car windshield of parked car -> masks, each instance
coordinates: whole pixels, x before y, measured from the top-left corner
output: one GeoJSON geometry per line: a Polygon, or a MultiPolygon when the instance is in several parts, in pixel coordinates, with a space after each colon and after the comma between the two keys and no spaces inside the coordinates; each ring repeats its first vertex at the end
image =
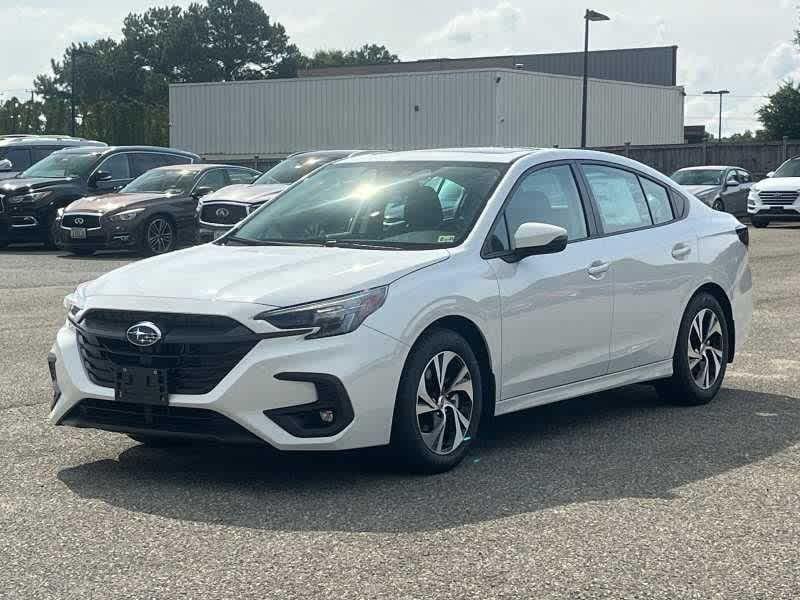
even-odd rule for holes
{"type": "Polygon", "coordinates": [[[147,192],[180,194],[189,192],[198,172],[184,169],[156,169],[147,172],[135,179],[121,190],[124,193],[142,193],[147,192]]]}
{"type": "Polygon", "coordinates": [[[332,165],[312,175],[257,212],[222,243],[279,244],[310,244],[380,248],[417,249],[454,246],[462,242],[470,231],[505,169],[502,165],[446,162],[377,162],[332,165]]]}
{"type": "Polygon", "coordinates": [[[266,184],[292,184],[320,167],[333,161],[342,158],[340,155],[306,155],[293,158],[289,158],[281,162],[274,167],[263,174],[254,182],[255,185],[266,184]]]}
{"type": "Polygon", "coordinates": [[[688,186],[705,185],[720,185],[723,172],[721,169],[693,169],[691,170],[682,170],[678,171],[672,175],[672,179],[679,184],[688,186]]]}
{"type": "Polygon", "coordinates": [[[79,153],[69,152],[55,152],[29,168],[20,174],[19,178],[57,178],[86,177],[96,161],[100,153],[96,152],[79,153]]]}
{"type": "Polygon", "coordinates": [[[800,177],[800,158],[795,158],[787,161],[778,168],[773,175],[773,177],[800,177]]]}

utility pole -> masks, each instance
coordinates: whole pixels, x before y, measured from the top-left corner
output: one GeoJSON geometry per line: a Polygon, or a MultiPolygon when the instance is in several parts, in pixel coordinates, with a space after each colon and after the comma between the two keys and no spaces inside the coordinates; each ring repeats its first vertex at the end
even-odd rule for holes
{"type": "Polygon", "coordinates": [[[722,90],[707,90],[702,93],[705,95],[719,95],[719,112],[718,135],[718,143],[722,143],[722,109],[723,95],[730,94],[729,90],[724,89],[722,90]]]}

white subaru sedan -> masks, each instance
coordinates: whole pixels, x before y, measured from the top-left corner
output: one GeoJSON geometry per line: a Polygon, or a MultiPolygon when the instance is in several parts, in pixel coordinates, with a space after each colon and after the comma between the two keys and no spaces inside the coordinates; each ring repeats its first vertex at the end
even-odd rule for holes
{"type": "Polygon", "coordinates": [[[731,215],[715,211],[681,191],[670,179],[643,165],[618,156],[582,150],[493,148],[414,151],[359,156],[325,167],[249,217],[213,243],[130,264],[86,283],[64,299],[68,317],[48,358],[54,387],[51,423],[124,432],[140,442],[154,444],[195,439],[265,443],[282,450],[336,450],[388,445],[394,457],[416,471],[446,471],[463,459],[489,417],[634,383],[652,382],[669,401],[687,405],[707,404],[719,392],[728,364],[747,335],[753,305],[747,229],[731,215]]]}

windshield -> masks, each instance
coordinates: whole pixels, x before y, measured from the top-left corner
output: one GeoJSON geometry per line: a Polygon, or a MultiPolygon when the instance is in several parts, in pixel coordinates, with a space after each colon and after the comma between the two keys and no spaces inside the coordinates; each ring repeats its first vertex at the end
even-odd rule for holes
{"type": "Polygon", "coordinates": [[[86,177],[98,158],[100,152],[82,153],[69,153],[55,152],[29,168],[18,176],[22,178],[54,178],[77,177],[86,177]]]}
{"type": "Polygon", "coordinates": [[[164,193],[168,191],[175,194],[188,193],[192,186],[197,172],[183,169],[156,169],[147,172],[135,179],[121,190],[124,193],[134,193],[151,192],[164,193]]]}
{"type": "Polygon", "coordinates": [[[674,173],[671,178],[680,185],[694,186],[699,185],[720,185],[723,169],[693,169],[691,170],[681,170],[674,173]]]}
{"type": "Polygon", "coordinates": [[[472,228],[486,201],[503,174],[505,166],[491,164],[396,162],[333,165],[314,174],[257,212],[238,229],[229,240],[244,243],[351,245],[408,249],[454,246],[462,242],[472,228]]]}
{"type": "Polygon", "coordinates": [[[774,173],[773,177],[800,177],[800,158],[795,158],[787,161],[780,166],[774,173]]]}
{"type": "Polygon", "coordinates": [[[341,155],[335,154],[330,155],[305,155],[287,159],[281,162],[255,180],[253,185],[266,184],[292,184],[316,169],[335,160],[343,158],[341,155]]]}

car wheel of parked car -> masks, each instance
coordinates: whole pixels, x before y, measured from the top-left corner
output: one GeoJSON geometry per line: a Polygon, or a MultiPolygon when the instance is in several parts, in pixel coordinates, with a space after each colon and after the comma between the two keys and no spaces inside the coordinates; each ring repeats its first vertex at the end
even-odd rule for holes
{"type": "Polygon", "coordinates": [[[715,199],[712,205],[712,209],[723,212],[725,211],[725,207],[723,201],[720,199],[715,199]]]}
{"type": "Polygon", "coordinates": [[[160,215],[155,215],[143,224],[142,231],[142,237],[140,243],[140,249],[143,255],[151,256],[166,253],[171,251],[175,248],[177,236],[173,222],[167,217],[160,215]]]}
{"type": "Polygon", "coordinates": [[[46,248],[52,250],[58,249],[58,243],[60,234],[55,215],[53,214],[48,217],[48,224],[45,245],[46,248]]]}
{"type": "Polygon", "coordinates": [[[703,292],[694,297],[685,311],[680,327],[673,359],[673,374],[671,378],[658,382],[657,389],[662,396],[670,402],[683,405],[699,405],[708,403],[714,398],[723,382],[729,358],[729,343],[727,318],[716,298],[710,294],[703,292]]]}
{"type": "Polygon", "coordinates": [[[434,329],[416,343],[403,370],[396,400],[392,436],[392,448],[396,457],[412,470],[427,473],[443,472],[457,465],[464,457],[479,428],[483,403],[482,376],[480,366],[470,346],[462,336],[447,329],[434,329]]]}
{"type": "Polygon", "coordinates": [[[80,256],[90,256],[95,253],[95,249],[79,248],[74,248],[69,250],[69,252],[75,255],[80,256]]]}
{"type": "Polygon", "coordinates": [[[752,218],[751,221],[753,226],[757,228],[765,228],[769,225],[770,221],[766,219],[754,218],[752,218]]]}

